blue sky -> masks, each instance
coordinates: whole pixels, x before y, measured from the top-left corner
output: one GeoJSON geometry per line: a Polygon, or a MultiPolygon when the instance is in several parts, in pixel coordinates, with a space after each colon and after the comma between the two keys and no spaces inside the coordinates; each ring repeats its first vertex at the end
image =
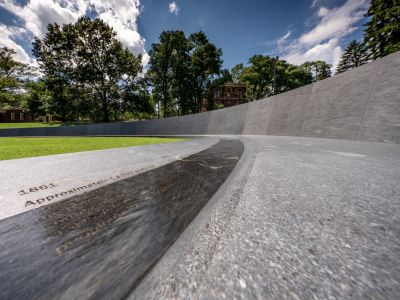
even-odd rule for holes
{"type": "Polygon", "coordinates": [[[0,45],[11,47],[17,50],[19,60],[34,64],[31,54],[31,42],[34,36],[44,37],[48,22],[67,23],[76,21],[81,15],[98,16],[113,27],[122,43],[134,53],[144,55],[144,65],[148,62],[147,52],[163,30],[182,30],[187,34],[201,30],[205,32],[211,41],[223,50],[224,67],[231,69],[236,63],[247,63],[249,57],[255,54],[277,55],[292,63],[299,64],[307,60],[321,59],[336,65],[344,48],[353,38],[361,40],[364,20],[364,16],[370,0],[250,0],[244,1],[232,0],[71,0],[0,0],[0,45]]]}

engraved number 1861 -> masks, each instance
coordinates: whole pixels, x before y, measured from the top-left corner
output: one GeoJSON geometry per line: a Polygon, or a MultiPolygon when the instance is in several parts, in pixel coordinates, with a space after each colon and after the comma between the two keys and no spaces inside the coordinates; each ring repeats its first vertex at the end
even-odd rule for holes
{"type": "Polygon", "coordinates": [[[26,195],[30,193],[37,192],[41,190],[46,190],[46,189],[55,187],[57,186],[53,183],[51,183],[47,185],[42,185],[38,187],[33,187],[29,188],[26,190],[23,189],[23,190],[18,191],[19,195],[26,195]]]}

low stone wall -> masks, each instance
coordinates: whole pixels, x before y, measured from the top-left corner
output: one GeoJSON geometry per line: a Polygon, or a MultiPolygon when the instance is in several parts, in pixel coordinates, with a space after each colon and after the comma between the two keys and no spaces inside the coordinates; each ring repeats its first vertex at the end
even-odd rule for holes
{"type": "Polygon", "coordinates": [[[276,135],[333,138],[357,140],[363,140],[400,143],[400,51],[386,57],[333,77],[276,96],[237,106],[205,113],[147,121],[88,125],[53,128],[0,129],[0,136],[69,136],[92,135],[194,135],[215,134],[276,135]]]}

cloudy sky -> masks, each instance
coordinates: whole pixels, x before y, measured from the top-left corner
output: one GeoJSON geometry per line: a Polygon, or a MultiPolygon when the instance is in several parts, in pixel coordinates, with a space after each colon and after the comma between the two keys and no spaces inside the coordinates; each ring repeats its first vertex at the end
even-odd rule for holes
{"type": "Polygon", "coordinates": [[[143,53],[143,63],[147,65],[148,59],[147,53],[153,43],[157,41],[161,31],[178,29],[190,33],[201,30],[223,51],[224,67],[231,68],[238,63],[247,63],[249,57],[255,54],[259,54],[279,56],[294,64],[299,64],[305,61],[321,59],[336,65],[344,48],[353,38],[360,41],[365,20],[363,16],[367,9],[370,0],[239,0],[79,0],[0,0],[0,45],[16,49],[19,61],[32,63],[31,44],[34,36],[43,37],[48,23],[55,22],[62,24],[74,22],[82,15],[100,18],[113,27],[122,43],[135,54],[143,53]]]}

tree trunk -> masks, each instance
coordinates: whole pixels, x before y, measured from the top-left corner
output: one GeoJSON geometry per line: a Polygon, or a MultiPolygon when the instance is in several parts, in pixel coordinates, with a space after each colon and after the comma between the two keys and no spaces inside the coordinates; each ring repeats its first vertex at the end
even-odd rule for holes
{"type": "Polygon", "coordinates": [[[109,122],[109,114],[108,110],[107,97],[106,92],[104,89],[102,92],[102,102],[103,118],[103,122],[109,122]]]}
{"type": "Polygon", "coordinates": [[[163,89],[163,118],[168,117],[167,108],[167,103],[168,102],[167,95],[167,90],[164,84],[163,89]]]}

